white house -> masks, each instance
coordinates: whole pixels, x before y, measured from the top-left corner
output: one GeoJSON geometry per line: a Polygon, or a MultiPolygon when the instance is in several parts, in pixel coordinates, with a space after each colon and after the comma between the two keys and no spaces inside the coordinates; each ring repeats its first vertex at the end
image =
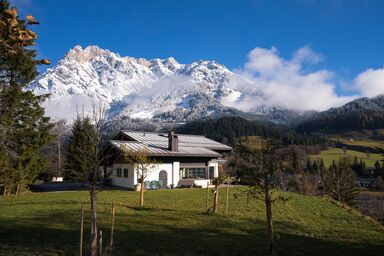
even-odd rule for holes
{"type": "Polygon", "coordinates": [[[207,138],[203,136],[180,134],[176,134],[172,131],[166,133],[162,133],[130,131],[122,131],[112,140],[110,140],[104,151],[107,160],[106,163],[112,170],[111,181],[112,179],[112,185],[134,189],[138,182],[138,175],[134,164],[129,164],[126,159],[127,151],[131,154],[139,151],[145,148],[148,156],[156,160],[157,164],[153,168],[145,179],[146,188],[169,188],[187,186],[193,186],[206,187],[211,178],[219,177],[219,166],[224,164],[223,153],[232,151],[231,147],[207,138]]]}

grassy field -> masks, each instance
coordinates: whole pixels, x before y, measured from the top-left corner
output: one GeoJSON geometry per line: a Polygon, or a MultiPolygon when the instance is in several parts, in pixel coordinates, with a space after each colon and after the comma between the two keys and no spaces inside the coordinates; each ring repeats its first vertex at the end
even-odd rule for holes
{"type": "Polygon", "coordinates": [[[357,140],[339,139],[341,138],[337,139],[337,140],[344,144],[354,146],[362,146],[375,149],[378,148],[384,148],[384,141],[372,140],[357,140]]]}
{"type": "MultiPolygon", "coordinates": [[[[326,166],[328,167],[334,159],[337,162],[343,155],[343,149],[339,148],[331,148],[320,152],[322,153],[318,155],[310,155],[311,161],[320,161],[320,159],[323,159],[326,166]]],[[[355,156],[359,159],[365,161],[367,167],[374,167],[374,165],[377,160],[381,161],[383,158],[383,156],[379,154],[362,152],[353,150],[346,150],[346,157],[353,161],[355,156]]],[[[338,140],[342,143],[353,146],[361,146],[375,148],[384,148],[384,141],[372,140],[350,140],[340,137],[335,137],[335,136],[331,138],[334,140],[338,140]]],[[[247,137],[241,137],[242,142],[246,144],[249,147],[256,150],[261,149],[263,139],[258,136],[249,136],[247,137]]]]}
{"type": "Polygon", "coordinates": [[[245,145],[249,147],[251,149],[256,150],[260,150],[262,147],[262,143],[266,140],[259,136],[246,136],[248,137],[243,136],[245,137],[240,137],[241,142],[245,145]]]}
{"type": "MultiPolygon", "coordinates": [[[[116,225],[114,255],[264,255],[266,244],[265,214],[262,202],[240,198],[230,200],[230,213],[226,215],[222,214],[224,197],[221,198],[220,214],[205,214],[205,189],[181,189],[176,190],[150,191],[146,192],[146,208],[140,209],[136,208],[139,193],[122,191],[104,191],[98,194],[99,204],[98,210],[99,226],[103,231],[105,242],[109,236],[111,204],[113,200],[117,205],[116,225]]],[[[273,207],[274,224],[278,245],[278,255],[381,255],[384,249],[384,228],[354,211],[349,211],[336,205],[324,198],[305,196],[300,196],[295,193],[278,193],[291,198],[287,203],[275,203],[273,207]]],[[[88,192],[35,193],[11,198],[0,198],[0,255],[78,255],[80,209],[82,202],[88,202],[88,192]]],[[[85,238],[88,242],[89,212],[87,212],[85,238]]],[[[232,189],[231,195],[238,192],[244,188],[232,189]]],[[[224,196],[224,188],[219,193],[224,196]]]]}
{"type": "MultiPolygon", "coordinates": [[[[311,161],[315,160],[320,161],[320,159],[323,159],[325,166],[328,167],[332,162],[334,160],[337,162],[343,155],[343,149],[337,148],[330,148],[330,149],[322,151],[321,151],[319,155],[311,155],[310,157],[311,161]]],[[[346,150],[345,155],[348,158],[353,162],[355,155],[360,161],[360,159],[364,161],[365,161],[367,167],[374,167],[375,162],[379,160],[380,162],[383,158],[384,157],[379,154],[370,153],[366,153],[358,151],[350,150],[346,150]]]]}

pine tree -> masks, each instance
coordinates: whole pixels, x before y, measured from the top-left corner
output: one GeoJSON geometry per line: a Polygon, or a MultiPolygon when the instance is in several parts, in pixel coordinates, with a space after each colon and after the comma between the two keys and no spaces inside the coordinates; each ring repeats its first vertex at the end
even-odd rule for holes
{"type": "Polygon", "coordinates": [[[316,161],[313,161],[312,167],[312,171],[313,173],[317,173],[319,169],[318,165],[316,161]]]}
{"type": "Polygon", "coordinates": [[[69,177],[78,180],[89,182],[85,185],[89,188],[91,209],[90,248],[89,255],[96,256],[98,251],[98,237],[97,214],[97,191],[102,188],[104,175],[100,167],[104,157],[101,155],[99,150],[101,145],[100,125],[102,118],[102,109],[100,107],[98,115],[94,108],[93,118],[92,121],[89,117],[81,118],[78,117],[73,126],[72,130],[72,134],[69,139],[66,163],[66,169],[69,177]]]}
{"type": "Polygon", "coordinates": [[[96,148],[94,142],[97,136],[97,133],[89,117],[82,118],[78,117],[74,123],[72,129],[72,135],[69,137],[68,148],[66,163],[66,174],[67,178],[68,178],[80,181],[87,181],[92,170],[94,159],[95,152],[96,148]]]}
{"type": "Polygon", "coordinates": [[[45,114],[41,104],[46,98],[46,95],[40,96],[35,96],[32,92],[25,89],[25,86],[35,78],[37,74],[36,64],[49,63],[47,60],[40,61],[35,59],[36,51],[30,48],[35,42],[37,35],[28,29],[28,25],[36,24],[37,23],[32,16],[27,16],[28,22],[17,17],[17,10],[14,8],[10,9],[9,2],[5,0],[0,0],[0,120],[0,188],[3,194],[18,194],[25,190],[29,184],[33,182],[41,171],[45,163],[40,156],[41,148],[52,139],[49,131],[52,126],[45,114]]]}
{"type": "Polygon", "coordinates": [[[325,178],[328,174],[328,172],[325,166],[323,159],[321,159],[320,162],[318,169],[317,176],[317,180],[319,185],[318,188],[320,191],[322,196],[323,195],[325,194],[325,178]]]}
{"type": "Polygon", "coordinates": [[[312,166],[309,156],[307,159],[306,168],[307,172],[311,173],[312,171],[312,166]]]}

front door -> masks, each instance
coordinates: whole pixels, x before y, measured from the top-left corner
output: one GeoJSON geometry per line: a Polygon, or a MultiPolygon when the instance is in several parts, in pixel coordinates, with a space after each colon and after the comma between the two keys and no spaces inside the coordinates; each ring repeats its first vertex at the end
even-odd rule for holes
{"type": "Polygon", "coordinates": [[[159,182],[160,188],[167,188],[167,172],[165,170],[161,170],[163,171],[160,171],[159,176],[159,182]]]}

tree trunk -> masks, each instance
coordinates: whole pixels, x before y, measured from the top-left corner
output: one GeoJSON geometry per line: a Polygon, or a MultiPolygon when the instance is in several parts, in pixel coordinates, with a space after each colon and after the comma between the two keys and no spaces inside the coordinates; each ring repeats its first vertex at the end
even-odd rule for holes
{"type": "Polygon", "coordinates": [[[141,179],[141,183],[140,194],[140,207],[143,207],[144,205],[144,179],[145,178],[141,179]]]}
{"type": "Polygon", "coordinates": [[[210,194],[209,182],[207,182],[206,198],[206,209],[207,213],[209,209],[209,192],[210,194]]]}
{"type": "Polygon", "coordinates": [[[218,209],[218,198],[219,192],[218,185],[215,185],[214,200],[214,205],[213,209],[214,207],[213,212],[216,213],[217,213],[218,209]]]}
{"type": "Polygon", "coordinates": [[[276,251],[274,239],[273,230],[272,217],[271,200],[269,190],[269,184],[268,175],[265,175],[264,182],[265,180],[265,198],[266,214],[267,220],[268,240],[268,255],[270,256],[274,256],[276,255],[276,251]]]}
{"type": "Polygon", "coordinates": [[[98,244],[97,237],[97,191],[93,189],[91,191],[90,189],[91,205],[91,226],[90,245],[90,256],[97,256],[98,251],[97,250],[97,242],[98,244]]]}
{"type": "Polygon", "coordinates": [[[61,176],[61,136],[59,133],[58,137],[57,150],[58,159],[57,174],[59,176],[61,176]]]}
{"type": "Polygon", "coordinates": [[[226,196],[226,197],[225,213],[227,214],[228,213],[229,201],[229,192],[230,184],[228,179],[227,183],[226,196]]]}
{"type": "Polygon", "coordinates": [[[18,196],[20,192],[20,185],[18,182],[16,192],[16,196],[18,196]]]}
{"type": "Polygon", "coordinates": [[[83,254],[83,238],[84,222],[84,207],[82,204],[81,209],[81,215],[80,232],[80,241],[79,256],[82,256],[83,254]]]}

